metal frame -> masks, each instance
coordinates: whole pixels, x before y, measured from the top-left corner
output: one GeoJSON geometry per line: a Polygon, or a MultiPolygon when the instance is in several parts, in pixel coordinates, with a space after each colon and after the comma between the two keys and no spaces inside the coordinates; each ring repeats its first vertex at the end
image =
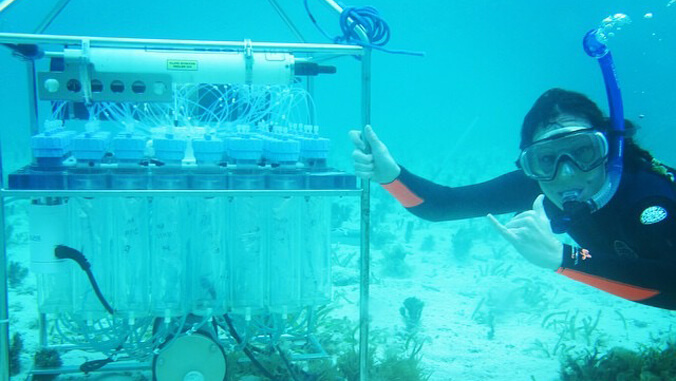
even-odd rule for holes
{"type": "Polygon", "coordinates": [[[179,196],[216,197],[252,196],[256,197],[279,196],[355,196],[361,193],[361,190],[10,190],[0,189],[0,197],[8,197],[10,196],[23,198],[36,197],[122,197],[156,197],[179,196]]]}
{"type": "MultiPolygon", "coordinates": [[[[0,192],[0,223],[2,230],[0,233],[0,248],[2,251],[0,258],[0,380],[5,381],[9,381],[9,348],[10,343],[9,334],[8,295],[7,276],[7,254],[5,238],[5,197],[0,192]]],[[[4,189],[4,177],[2,174],[2,150],[0,144],[0,189],[4,189]]]]}
{"type": "Polygon", "coordinates": [[[27,44],[76,45],[88,43],[92,46],[116,48],[173,48],[180,47],[188,49],[222,49],[236,51],[244,51],[245,48],[250,47],[255,51],[270,52],[305,53],[318,53],[363,56],[367,50],[361,46],[353,45],[323,44],[309,43],[284,43],[231,41],[190,40],[168,39],[146,39],[59,35],[42,35],[15,33],[0,33],[0,43],[13,44],[27,44]]]}
{"type": "MultiPolygon", "coordinates": [[[[368,181],[361,181],[361,190],[301,190],[293,191],[243,190],[205,191],[186,190],[76,191],[57,191],[9,190],[4,189],[4,174],[0,165],[0,224],[2,229],[0,241],[2,252],[0,259],[0,354],[0,369],[0,381],[9,381],[9,328],[7,274],[7,253],[4,232],[6,221],[4,207],[5,197],[51,197],[92,196],[224,196],[314,195],[319,196],[361,196],[360,294],[359,320],[360,332],[360,381],[366,381],[368,374],[367,364],[369,307],[369,275],[370,255],[369,246],[370,186],[368,181]]],[[[361,120],[363,126],[370,124],[371,68],[371,49],[353,45],[290,43],[259,43],[181,40],[116,38],[60,36],[0,33],[0,43],[19,44],[36,44],[79,45],[87,43],[94,46],[140,48],[162,48],[171,47],[220,49],[242,51],[249,45],[256,51],[300,53],[307,54],[311,53],[342,56],[358,56],[361,60],[361,120]]],[[[29,65],[29,83],[34,84],[34,75],[32,61],[29,65]]],[[[36,99],[32,97],[31,110],[37,110],[36,99]]],[[[2,163],[2,152],[0,147],[0,164],[2,163]]]]}

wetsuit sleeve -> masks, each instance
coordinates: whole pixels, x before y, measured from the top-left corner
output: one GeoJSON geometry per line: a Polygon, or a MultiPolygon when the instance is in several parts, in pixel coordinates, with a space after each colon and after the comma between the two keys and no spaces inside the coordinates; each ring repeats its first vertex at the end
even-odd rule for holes
{"type": "Polygon", "coordinates": [[[653,203],[665,217],[657,222],[640,222],[640,216],[636,216],[635,222],[632,227],[640,238],[635,250],[624,247],[623,243],[616,241],[613,250],[595,250],[564,245],[563,262],[557,272],[568,277],[629,300],[661,308],[676,309],[676,214],[676,201],[664,199],[653,203]]]}
{"type": "Polygon", "coordinates": [[[533,201],[540,192],[537,182],[529,179],[520,171],[511,172],[483,183],[459,187],[450,187],[437,184],[413,174],[402,167],[400,175],[394,181],[382,186],[388,191],[405,207],[412,213],[421,218],[432,221],[442,221],[462,219],[483,216],[489,213],[498,214],[521,211],[530,209],[533,201]]]}

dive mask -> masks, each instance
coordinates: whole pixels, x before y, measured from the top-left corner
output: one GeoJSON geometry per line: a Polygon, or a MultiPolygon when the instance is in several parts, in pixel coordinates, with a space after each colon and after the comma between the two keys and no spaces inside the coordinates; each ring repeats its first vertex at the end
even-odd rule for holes
{"type": "Polygon", "coordinates": [[[602,133],[595,130],[586,128],[552,136],[532,143],[521,152],[517,163],[527,176],[538,181],[551,181],[556,177],[560,163],[565,157],[579,169],[584,172],[590,171],[603,163],[608,156],[609,149],[607,139],[602,133]]]}

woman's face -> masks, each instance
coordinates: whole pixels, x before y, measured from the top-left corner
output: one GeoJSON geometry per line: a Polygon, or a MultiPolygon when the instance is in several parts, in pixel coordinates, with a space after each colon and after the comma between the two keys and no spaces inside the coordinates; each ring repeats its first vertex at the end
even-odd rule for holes
{"type": "MultiPolygon", "coordinates": [[[[562,210],[564,199],[572,196],[577,201],[587,201],[602,188],[605,182],[606,174],[605,165],[600,165],[586,172],[577,167],[569,158],[564,156],[558,164],[556,175],[552,180],[538,182],[542,191],[549,200],[562,210]]],[[[552,139],[555,143],[557,135],[569,133],[578,130],[590,129],[592,126],[590,122],[585,119],[567,115],[561,115],[550,123],[539,128],[535,132],[533,141],[536,142],[546,138],[552,139]]]]}

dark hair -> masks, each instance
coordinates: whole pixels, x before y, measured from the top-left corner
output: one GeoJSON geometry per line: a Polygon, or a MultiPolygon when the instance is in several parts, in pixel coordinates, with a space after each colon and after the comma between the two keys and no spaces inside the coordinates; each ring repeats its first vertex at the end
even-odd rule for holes
{"type": "MultiPolygon", "coordinates": [[[[580,93],[557,88],[549,89],[539,97],[526,115],[522,124],[520,148],[523,149],[533,142],[533,137],[537,129],[554,121],[563,114],[585,119],[590,122],[593,128],[607,135],[610,133],[610,122],[597,105],[586,96],[580,93]]],[[[664,174],[667,169],[672,170],[656,161],[649,152],[637,145],[633,138],[637,129],[636,125],[629,120],[625,120],[625,140],[624,165],[626,170],[637,170],[641,168],[650,168],[664,174]]]]}
{"type": "Polygon", "coordinates": [[[594,128],[602,132],[606,132],[608,128],[607,121],[602,112],[597,105],[583,94],[558,88],[554,88],[547,91],[539,97],[526,115],[523,122],[521,133],[521,139],[520,148],[523,149],[533,142],[533,137],[537,129],[555,121],[561,115],[570,115],[578,118],[582,118],[590,122],[594,128]]]}

